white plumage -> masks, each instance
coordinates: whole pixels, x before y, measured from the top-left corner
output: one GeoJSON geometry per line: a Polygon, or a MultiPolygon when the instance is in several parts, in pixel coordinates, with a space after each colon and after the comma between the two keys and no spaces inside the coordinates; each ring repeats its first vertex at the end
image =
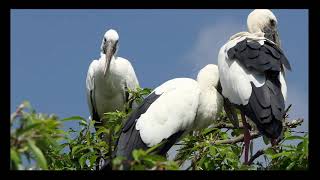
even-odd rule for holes
{"type": "MultiPolygon", "coordinates": [[[[227,98],[233,103],[239,105],[244,105],[248,104],[249,99],[252,92],[252,88],[250,82],[254,83],[255,87],[260,87],[264,85],[266,77],[264,73],[258,72],[254,70],[249,70],[239,63],[238,59],[229,59],[227,52],[232,48],[238,43],[246,39],[259,42],[262,46],[267,39],[262,34],[258,33],[254,34],[241,32],[234,36],[230,38],[230,40],[220,49],[218,57],[218,63],[220,79],[222,88],[223,88],[222,95],[227,98]]],[[[287,87],[286,89],[286,83],[282,72],[281,71],[279,77],[282,86],[281,90],[286,100],[287,87]]]]}
{"type": "Polygon", "coordinates": [[[210,64],[203,68],[198,74],[197,81],[187,78],[178,78],[167,81],[155,89],[145,100],[129,118],[125,126],[118,142],[116,155],[119,156],[131,157],[131,153],[134,149],[151,147],[161,142],[166,139],[169,139],[168,145],[164,151],[160,150],[164,153],[179,139],[189,132],[193,130],[204,128],[213,123],[219,113],[222,109],[223,99],[216,89],[219,79],[218,66],[210,64]],[[181,133],[176,137],[172,138],[176,133],[181,133]]]}
{"type": "MultiPolygon", "coordinates": [[[[287,89],[284,77],[285,68],[291,69],[290,65],[284,54],[280,48],[280,42],[277,30],[278,21],[274,15],[270,10],[262,9],[257,9],[250,13],[247,18],[248,32],[241,32],[233,35],[225,45],[220,49],[218,57],[218,65],[223,97],[232,103],[232,105],[240,109],[245,130],[245,162],[248,162],[248,150],[250,138],[248,129],[249,127],[245,120],[245,116],[249,117],[257,126],[261,133],[272,139],[276,139],[281,135],[282,129],[282,120],[285,113],[285,102],[287,94],[287,89]]],[[[233,120],[238,119],[235,115],[233,120]]]]}
{"type": "Polygon", "coordinates": [[[86,84],[87,99],[90,113],[92,119],[98,121],[102,118],[104,113],[113,111],[118,110],[124,110],[124,105],[129,97],[128,98],[127,87],[133,90],[138,87],[139,87],[139,83],[133,68],[130,62],[126,59],[121,57],[117,57],[116,55],[118,39],[119,39],[118,33],[115,30],[111,29],[105,33],[101,46],[101,55],[99,60],[93,60],[89,67],[87,75],[86,84]]]}

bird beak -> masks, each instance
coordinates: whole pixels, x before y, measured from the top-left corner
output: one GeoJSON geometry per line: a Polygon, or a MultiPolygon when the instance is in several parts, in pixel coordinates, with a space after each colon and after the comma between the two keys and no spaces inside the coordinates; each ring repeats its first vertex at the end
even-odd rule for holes
{"type": "Polygon", "coordinates": [[[281,47],[281,45],[278,32],[277,29],[273,34],[273,39],[275,44],[279,46],[277,47],[281,47]]]}
{"type": "Polygon", "coordinates": [[[110,64],[111,61],[114,54],[116,50],[116,42],[110,41],[109,41],[104,48],[105,56],[106,60],[104,70],[104,76],[105,76],[107,71],[108,71],[110,64]]]}
{"type": "Polygon", "coordinates": [[[275,27],[275,29],[273,29],[269,27],[265,27],[263,30],[263,32],[266,34],[264,35],[265,37],[266,38],[272,41],[280,48],[281,45],[280,42],[278,31],[275,27]]]}

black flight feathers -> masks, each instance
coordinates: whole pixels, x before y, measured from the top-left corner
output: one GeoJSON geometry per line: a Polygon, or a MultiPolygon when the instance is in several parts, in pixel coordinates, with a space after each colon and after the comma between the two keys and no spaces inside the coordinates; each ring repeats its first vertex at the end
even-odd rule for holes
{"type": "Polygon", "coordinates": [[[270,138],[276,138],[280,136],[282,131],[282,121],[285,111],[284,97],[281,91],[281,84],[279,80],[279,73],[282,69],[282,65],[291,71],[291,67],[287,59],[280,48],[273,43],[267,40],[261,45],[255,41],[249,41],[246,39],[239,42],[227,52],[230,60],[237,59],[241,65],[249,70],[254,70],[265,74],[266,80],[264,85],[260,87],[256,87],[251,81],[252,91],[248,104],[239,106],[240,110],[253,121],[255,122],[260,132],[270,138]]]}
{"type": "Polygon", "coordinates": [[[129,117],[125,125],[122,130],[122,132],[125,132],[129,130],[132,125],[133,125],[136,120],[140,118],[141,114],[144,114],[152,103],[162,95],[158,95],[153,92],[145,98],[142,104],[135,110],[132,113],[129,117]]]}
{"type": "MultiPolygon", "coordinates": [[[[142,104],[140,104],[138,108],[132,112],[123,128],[120,136],[117,143],[116,144],[115,156],[123,156],[130,160],[132,160],[132,151],[135,149],[144,149],[144,150],[148,149],[147,145],[143,142],[141,138],[140,133],[135,127],[136,123],[136,120],[140,118],[141,115],[145,113],[152,103],[156,101],[161,95],[162,94],[158,95],[154,92],[147,97],[145,99],[142,104]]],[[[158,147],[157,148],[154,152],[155,153],[161,155],[165,155],[167,152],[175,143],[183,133],[185,131],[178,131],[169,137],[169,138],[164,140],[162,145],[158,147]]]]}
{"type": "Polygon", "coordinates": [[[263,45],[261,45],[257,42],[253,40],[249,42],[246,38],[245,40],[238,42],[234,47],[230,48],[227,52],[229,59],[237,59],[242,65],[250,70],[253,69],[259,72],[264,72],[268,70],[277,71],[281,71],[281,64],[283,64],[288,70],[292,70],[289,62],[282,51],[277,45],[273,43],[268,40],[265,41],[263,45]]]}

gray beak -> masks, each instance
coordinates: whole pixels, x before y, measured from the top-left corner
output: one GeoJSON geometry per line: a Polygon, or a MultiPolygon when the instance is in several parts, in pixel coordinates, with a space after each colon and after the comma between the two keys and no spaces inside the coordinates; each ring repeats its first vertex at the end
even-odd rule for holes
{"type": "Polygon", "coordinates": [[[278,35],[277,29],[273,34],[273,41],[274,41],[277,46],[278,44],[278,47],[281,47],[281,43],[279,37],[279,33],[278,35]]]}
{"type": "Polygon", "coordinates": [[[105,45],[103,50],[106,56],[105,55],[106,59],[104,70],[104,76],[105,76],[107,71],[108,71],[110,64],[112,58],[116,50],[116,44],[117,42],[110,41],[105,44],[107,45],[105,45]]]}
{"type": "Polygon", "coordinates": [[[265,37],[266,38],[272,41],[279,47],[281,46],[278,32],[276,28],[271,28],[266,26],[263,30],[263,32],[266,34],[264,35],[265,37]]]}
{"type": "Polygon", "coordinates": [[[266,28],[264,29],[265,35],[264,33],[265,38],[269,39],[270,40],[276,44],[279,48],[281,47],[279,35],[277,29],[272,29],[266,28]]]}

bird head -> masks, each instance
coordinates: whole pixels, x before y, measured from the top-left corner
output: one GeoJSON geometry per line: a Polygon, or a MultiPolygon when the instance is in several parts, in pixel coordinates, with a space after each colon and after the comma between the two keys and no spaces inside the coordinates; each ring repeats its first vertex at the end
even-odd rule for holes
{"type": "Polygon", "coordinates": [[[117,46],[119,38],[119,36],[117,32],[115,30],[111,29],[105,33],[102,43],[101,48],[102,53],[105,54],[106,62],[104,69],[104,74],[105,76],[108,69],[113,56],[114,56],[117,50],[118,46],[117,46]]]}
{"type": "Polygon", "coordinates": [[[212,87],[212,86],[217,89],[219,80],[219,73],[218,66],[214,64],[209,64],[205,66],[205,67],[200,70],[197,76],[197,80],[200,85],[207,87],[212,87]]]}
{"type": "Polygon", "coordinates": [[[278,22],[275,16],[270,10],[266,9],[254,9],[248,16],[247,21],[248,31],[251,33],[257,33],[261,32],[264,33],[264,37],[272,41],[278,46],[280,47],[280,42],[277,27],[278,22]]]}

